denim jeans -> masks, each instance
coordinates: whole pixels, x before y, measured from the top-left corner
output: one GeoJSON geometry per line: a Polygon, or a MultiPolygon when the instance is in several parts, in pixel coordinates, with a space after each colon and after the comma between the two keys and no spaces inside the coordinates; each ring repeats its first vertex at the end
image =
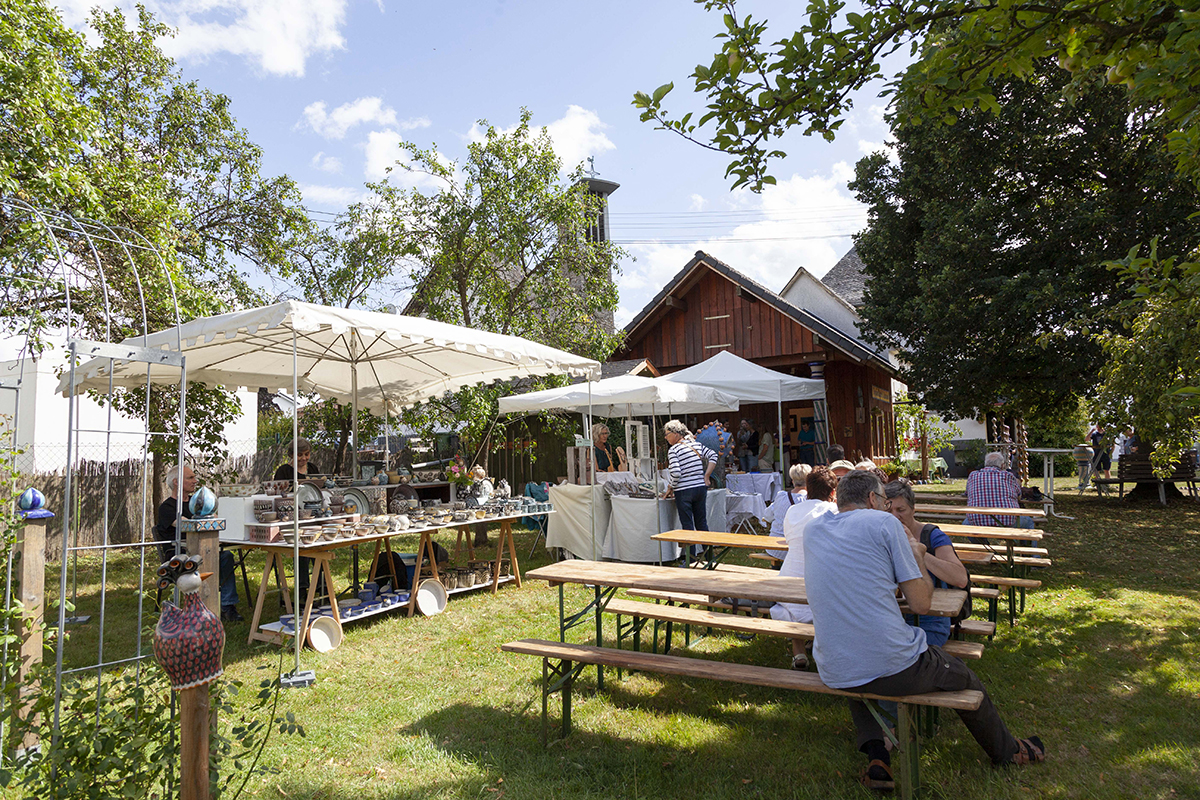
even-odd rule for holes
{"type": "Polygon", "coordinates": [[[757,458],[757,454],[751,454],[747,455],[739,456],[739,463],[743,472],[750,472],[756,470],[758,466],[757,458]]]}
{"type": "Polygon", "coordinates": [[[675,491],[674,495],[682,529],[708,531],[706,504],[707,489],[703,487],[694,487],[675,491]]]}

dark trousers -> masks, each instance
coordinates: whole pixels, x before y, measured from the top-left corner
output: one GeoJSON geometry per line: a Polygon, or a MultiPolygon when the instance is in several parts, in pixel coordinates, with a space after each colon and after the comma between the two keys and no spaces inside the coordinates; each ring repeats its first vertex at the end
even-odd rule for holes
{"type": "Polygon", "coordinates": [[[708,531],[706,504],[707,488],[702,486],[679,490],[677,489],[674,494],[682,529],[708,531]]]}
{"type": "MultiPolygon", "coordinates": [[[[895,696],[900,696],[938,691],[978,690],[985,694],[978,710],[957,712],[972,735],[993,762],[998,764],[1009,761],[1018,750],[1018,745],[1007,729],[979,678],[960,659],[944,654],[940,648],[930,646],[912,666],[896,674],[879,678],[849,691],[895,696]]],[[[857,733],[857,745],[860,750],[867,741],[883,739],[879,724],[861,700],[849,700],[850,710],[857,733]]]]}

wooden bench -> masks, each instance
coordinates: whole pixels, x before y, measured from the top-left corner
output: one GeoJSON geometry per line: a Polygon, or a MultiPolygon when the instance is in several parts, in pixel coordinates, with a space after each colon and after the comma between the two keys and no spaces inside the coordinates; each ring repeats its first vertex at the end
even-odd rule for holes
{"type": "MultiPolygon", "coordinates": [[[[738,615],[688,607],[617,599],[612,599],[606,606],[605,611],[618,616],[617,648],[621,648],[627,635],[620,622],[620,616],[634,617],[635,623],[627,629],[633,635],[633,649],[640,649],[640,625],[635,621],[648,619],[667,623],[663,653],[670,653],[672,625],[677,624],[704,626],[748,634],[777,636],[792,639],[812,640],[816,634],[812,624],[738,615]]],[[[944,651],[961,659],[977,659],[982,657],[984,646],[980,643],[951,640],[942,647],[944,651]]],[[[652,650],[657,653],[657,625],[652,650]]]]}
{"type": "Polygon", "coordinates": [[[724,662],[550,641],[526,639],[501,645],[501,651],[542,658],[542,724],[543,744],[548,743],[548,697],[556,692],[562,695],[561,737],[569,736],[571,726],[571,693],[574,682],[584,666],[592,665],[700,679],[707,679],[779,689],[786,689],[862,700],[876,717],[893,745],[893,765],[900,797],[909,800],[919,788],[919,753],[921,733],[918,716],[921,709],[976,710],[982,702],[983,692],[966,690],[894,697],[846,691],[827,687],[816,673],[788,669],[724,662]],[[897,703],[897,724],[894,734],[882,723],[883,715],[877,704],[882,698],[897,703]]]}
{"type": "MultiPolygon", "coordinates": [[[[983,584],[1006,588],[1008,597],[1008,612],[1010,627],[1015,623],[1015,616],[1017,612],[1018,596],[1019,591],[1019,605],[1020,613],[1024,613],[1025,605],[1025,590],[1040,588],[1041,584],[1039,580],[1022,577],[999,576],[980,574],[972,574],[968,577],[973,584],[983,584]]],[[[1049,566],[1049,559],[1029,559],[1036,562],[1046,561],[1045,566],[1049,566]]],[[[1019,564],[1023,563],[1024,559],[1013,559],[1019,564]]]]}
{"type": "MultiPolygon", "coordinates": [[[[1006,556],[1006,550],[1004,546],[968,543],[954,543],[955,551],[986,552],[1001,556],[1006,556]]],[[[1013,547],[1013,551],[1016,555],[1048,558],[1049,552],[1046,548],[1038,547],[1013,547]]]]}
{"type": "Polygon", "coordinates": [[[1181,456],[1180,461],[1169,478],[1161,479],[1155,474],[1148,457],[1142,458],[1132,455],[1123,455],[1117,463],[1118,478],[1106,479],[1093,477],[1092,482],[1098,486],[1098,490],[1102,492],[1105,485],[1119,484],[1119,498],[1123,498],[1125,483],[1155,483],[1158,487],[1160,503],[1166,505],[1165,483],[1184,483],[1193,497],[1197,496],[1196,475],[1196,454],[1192,451],[1185,451],[1181,456]]]}

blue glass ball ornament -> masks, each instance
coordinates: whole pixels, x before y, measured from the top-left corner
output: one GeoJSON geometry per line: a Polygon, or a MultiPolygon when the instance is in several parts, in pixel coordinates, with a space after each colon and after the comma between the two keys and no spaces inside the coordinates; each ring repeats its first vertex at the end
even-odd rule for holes
{"type": "Polygon", "coordinates": [[[44,494],[35,488],[29,487],[18,497],[18,508],[22,511],[27,512],[37,510],[43,507],[45,502],[44,494]]]}
{"type": "Polygon", "coordinates": [[[206,487],[200,487],[190,498],[189,505],[193,518],[201,518],[210,516],[214,514],[218,500],[212,490],[206,487]]]}

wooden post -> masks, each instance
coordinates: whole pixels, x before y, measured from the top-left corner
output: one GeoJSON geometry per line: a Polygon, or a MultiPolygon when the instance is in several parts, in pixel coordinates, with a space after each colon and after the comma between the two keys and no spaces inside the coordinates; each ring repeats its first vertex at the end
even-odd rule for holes
{"type": "MultiPolygon", "coordinates": [[[[40,683],[28,677],[42,662],[43,653],[44,587],[45,537],[46,519],[53,517],[49,513],[46,517],[37,519],[30,517],[17,532],[16,551],[19,558],[17,596],[23,607],[20,637],[17,714],[24,719],[27,705],[40,692],[40,683]]],[[[36,747],[39,741],[35,733],[27,733],[20,746],[25,749],[36,747]]]]}
{"type": "Polygon", "coordinates": [[[221,612],[220,599],[220,570],[219,533],[224,527],[224,520],[209,519],[202,520],[184,520],[183,529],[186,535],[186,546],[189,553],[200,556],[203,570],[215,572],[214,579],[203,581],[200,592],[202,600],[207,608],[219,617],[221,612]],[[202,522],[210,524],[198,524],[202,522]]]}
{"type": "Polygon", "coordinates": [[[929,478],[929,453],[928,436],[927,432],[922,432],[921,439],[921,479],[927,481],[929,478]]]}
{"type": "Polygon", "coordinates": [[[180,745],[180,800],[210,800],[209,762],[209,739],[211,722],[209,684],[179,691],[181,732],[180,745]]]}

